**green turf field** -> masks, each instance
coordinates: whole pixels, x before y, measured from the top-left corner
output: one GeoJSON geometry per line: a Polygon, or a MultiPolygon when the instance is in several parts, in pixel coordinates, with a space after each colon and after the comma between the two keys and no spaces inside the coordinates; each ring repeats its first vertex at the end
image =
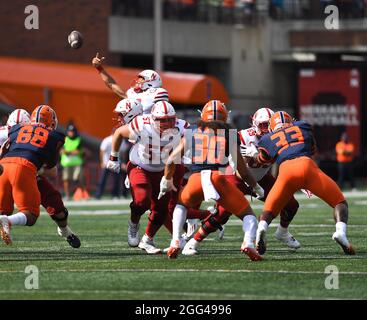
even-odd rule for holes
{"type": "MultiPolygon", "coordinates": [[[[273,238],[274,228],[270,228],[268,250],[263,262],[252,262],[239,251],[242,240],[242,229],[237,218],[231,218],[226,227],[224,240],[218,241],[216,233],[201,245],[200,255],[193,257],[179,256],[178,260],[168,260],[165,255],[148,256],[138,249],[128,248],[126,235],[128,215],[100,215],[109,211],[116,213],[119,208],[128,213],[128,206],[115,203],[89,206],[69,207],[71,214],[70,223],[74,231],[78,233],[82,241],[82,248],[74,249],[56,235],[56,226],[44,213],[34,227],[23,227],[13,228],[13,246],[7,247],[0,243],[0,299],[186,299],[367,299],[367,230],[366,195],[360,197],[349,199],[351,214],[350,218],[349,237],[358,251],[355,257],[346,257],[331,238],[334,228],[331,209],[318,200],[301,200],[301,207],[291,230],[301,243],[303,248],[296,252],[289,251],[273,238]],[[339,290],[329,290],[325,289],[325,268],[329,265],[336,265],[339,270],[339,290]],[[24,284],[27,275],[24,271],[27,265],[37,265],[39,272],[39,290],[26,290],[24,284]]],[[[168,232],[161,230],[157,237],[156,244],[163,248],[169,244],[168,232]]],[[[260,212],[260,204],[256,202],[256,213],[260,212]]],[[[145,215],[143,226],[147,220],[145,215]]]]}

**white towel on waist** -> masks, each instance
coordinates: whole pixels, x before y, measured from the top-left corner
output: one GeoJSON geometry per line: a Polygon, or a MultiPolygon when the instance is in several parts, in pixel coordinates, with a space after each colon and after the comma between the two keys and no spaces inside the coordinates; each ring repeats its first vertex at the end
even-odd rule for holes
{"type": "Polygon", "coordinates": [[[204,170],[202,171],[201,172],[201,183],[204,195],[205,202],[206,201],[213,199],[211,200],[217,200],[221,197],[220,196],[213,185],[211,179],[211,170],[204,170]]]}

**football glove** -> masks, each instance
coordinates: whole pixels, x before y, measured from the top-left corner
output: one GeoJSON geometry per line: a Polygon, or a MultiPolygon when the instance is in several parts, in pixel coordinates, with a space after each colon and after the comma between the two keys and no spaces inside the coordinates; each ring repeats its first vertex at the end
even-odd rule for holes
{"type": "Polygon", "coordinates": [[[173,191],[177,191],[177,190],[173,183],[173,179],[166,179],[165,176],[163,176],[160,183],[160,192],[158,198],[158,200],[162,198],[167,192],[173,191]]]}
{"type": "Polygon", "coordinates": [[[118,156],[116,156],[113,154],[111,154],[106,166],[107,169],[113,172],[118,173],[120,172],[121,167],[118,156]]]}
{"type": "Polygon", "coordinates": [[[259,153],[258,150],[254,144],[249,145],[251,146],[242,146],[240,147],[241,155],[244,157],[248,157],[255,158],[257,157],[259,153]]]}
{"type": "Polygon", "coordinates": [[[265,195],[264,190],[261,186],[257,183],[255,187],[253,189],[254,191],[257,195],[257,197],[255,198],[260,199],[264,198],[265,195]]]}

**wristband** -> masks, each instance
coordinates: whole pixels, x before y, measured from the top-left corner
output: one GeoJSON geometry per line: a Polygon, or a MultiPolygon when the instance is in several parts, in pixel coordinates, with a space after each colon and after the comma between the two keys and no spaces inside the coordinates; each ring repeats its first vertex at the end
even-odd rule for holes
{"type": "Polygon", "coordinates": [[[103,66],[99,65],[100,66],[95,67],[100,74],[104,69],[103,66]]]}
{"type": "Polygon", "coordinates": [[[120,158],[110,155],[109,160],[111,161],[115,161],[116,163],[119,159],[120,158]]]}

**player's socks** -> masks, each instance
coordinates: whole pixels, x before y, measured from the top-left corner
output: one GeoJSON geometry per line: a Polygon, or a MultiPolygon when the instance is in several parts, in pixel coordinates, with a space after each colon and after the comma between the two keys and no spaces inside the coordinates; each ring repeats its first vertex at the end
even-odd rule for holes
{"type": "Polygon", "coordinates": [[[277,233],[281,235],[286,235],[288,232],[288,228],[281,225],[278,225],[277,229],[277,233]]]}
{"type": "Polygon", "coordinates": [[[70,226],[67,226],[63,227],[58,227],[58,234],[62,237],[66,238],[71,235],[73,234],[73,233],[69,227],[70,226]]]}
{"type": "Polygon", "coordinates": [[[339,221],[341,222],[337,222],[335,226],[336,228],[336,232],[342,233],[342,234],[346,235],[347,228],[347,224],[343,222],[339,221]]]}
{"type": "Polygon", "coordinates": [[[173,213],[172,228],[172,240],[180,240],[181,236],[181,233],[186,219],[187,213],[187,208],[182,205],[177,204],[173,213]]]}
{"type": "Polygon", "coordinates": [[[262,255],[266,252],[266,234],[268,227],[268,225],[266,221],[265,220],[261,220],[258,224],[258,227],[256,233],[256,248],[259,254],[262,255]]]}
{"type": "Polygon", "coordinates": [[[255,216],[253,215],[246,215],[243,219],[243,224],[242,226],[244,234],[244,242],[246,243],[246,247],[249,247],[254,248],[254,243],[256,235],[257,227],[257,221],[255,216]]]}
{"type": "Polygon", "coordinates": [[[27,221],[27,218],[25,214],[21,212],[19,212],[10,216],[8,216],[8,219],[12,226],[13,225],[22,225],[22,226],[26,225],[27,221]]]}
{"type": "Polygon", "coordinates": [[[195,234],[193,239],[194,239],[199,242],[203,241],[208,235],[208,233],[202,228],[204,227],[200,227],[196,233],[195,234]]]}
{"type": "Polygon", "coordinates": [[[258,230],[267,232],[268,228],[268,225],[266,221],[265,220],[261,220],[258,224],[258,230]]]}

